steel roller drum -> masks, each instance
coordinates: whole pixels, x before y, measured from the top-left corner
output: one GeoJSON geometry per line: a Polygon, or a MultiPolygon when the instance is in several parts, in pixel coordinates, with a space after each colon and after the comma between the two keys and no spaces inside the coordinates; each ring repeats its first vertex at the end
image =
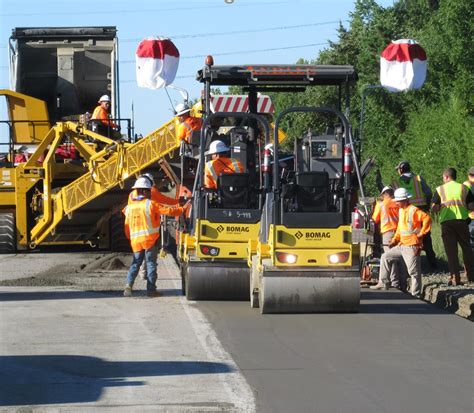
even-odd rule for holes
{"type": "Polygon", "coordinates": [[[249,300],[250,280],[250,271],[246,263],[242,262],[235,263],[221,262],[189,262],[185,267],[185,289],[187,300],[233,300],[237,301],[249,300]]]}
{"type": "Polygon", "coordinates": [[[333,313],[358,312],[360,304],[360,280],[358,270],[353,270],[340,272],[330,271],[314,271],[303,270],[295,271],[288,269],[284,271],[265,271],[260,281],[259,294],[259,304],[261,313],[333,313]]]}

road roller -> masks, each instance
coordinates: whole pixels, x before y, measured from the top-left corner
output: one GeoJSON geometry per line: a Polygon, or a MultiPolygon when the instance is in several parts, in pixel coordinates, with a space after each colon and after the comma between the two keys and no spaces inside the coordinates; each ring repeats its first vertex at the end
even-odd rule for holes
{"type": "Polygon", "coordinates": [[[257,94],[257,89],[249,90],[246,96],[230,97],[220,111],[216,111],[217,103],[211,94],[211,85],[233,85],[243,77],[240,73],[215,65],[209,60],[203,70],[198,72],[198,79],[205,84],[202,96],[202,127],[198,138],[192,137],[191,147],[182,151],[189,159],[182,162],[187,175],[194,174],[192,189],[192,206],[188,217],[182,219],[179,228],[177,253],[180,266],[183,292],[189,300],[249,300],[250,270],[247,264],[248,246],[249,239],[257,240],[264,198],[261,162],[265,143],[270,141],[270,127],[264,106],[268,99],[257,94]],[[221,141],[227,149],[226,156],[243,166],[233,173],[224,173],[216,176],[216,188],[210,188],[205,185],[205,165],[209,160],[209,148],[214,141],[221,141]]]}
{"type": "Polygon", "coordinates": [[[275,124],[277,128],[283,118],[298,113],[307,113],[321,116],[328,119],[330,124],[321,135],[308,130],[305,135],[294,141],[294,162],[292,168],[282,168],[278,159],[277,141],[275,142],[271,189],[266,191],[266,198],[261,223],[261,230],[255,253],[248,258],[251,270],[251,282],[250,299],[252,308],[259,307],[262,313],[357,312],[360,304],[359,245],[352,243],[351,213],[357,189],[361,188],[360,173],[356,160],[350,125],[345,115],[336,109],[316,107],[289,108],[280,114],[275,124]]]}

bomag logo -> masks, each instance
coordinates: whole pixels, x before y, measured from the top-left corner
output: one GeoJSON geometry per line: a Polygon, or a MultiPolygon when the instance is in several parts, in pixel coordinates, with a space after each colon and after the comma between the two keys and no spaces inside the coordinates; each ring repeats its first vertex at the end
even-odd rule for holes
{"type": "Polygon", "coordinates": [[[308,239],[329,239],[331,236],[330,232],[324,232],[309,231],[305,232],[305,238],[308,239]]]}
{"type": "Polygon", "coordinates": [[[246,233],[250,232],[250,228],[245,226],[244,227],[238,226],[226,226],[226,232],[229,233],[235,233],[239,234],[242,233],[246,233]]]}

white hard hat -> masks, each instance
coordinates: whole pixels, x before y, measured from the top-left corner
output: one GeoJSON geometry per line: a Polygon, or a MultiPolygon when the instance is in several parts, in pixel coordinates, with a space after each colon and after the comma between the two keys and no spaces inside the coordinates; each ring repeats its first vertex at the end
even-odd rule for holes
{"type": "Polygon", "coordinates": [[[150,178],[144,177],[139,177],[136,181],[132,188],[133,189],[151,189],[152,185],[152,184],[149,179],[150,178]]]}
{"type": "Polygon", "coordinates": [[[102,95],[99,100],[99,102],[109,102],[111,101],[109,96],[107,95],[102,95]]]}
{"type": "Polygon", "coordinates": [[[384,186],[380,193],[380,195],[381,195],[386,192],[388,191],[392,191],[393,193],[393,188],[390,186],[384,186]]]}
{"type": "Polygon", "coordinates": [[[210,155],[218,153],[226,152],[230,150],[230,148],[226,146],[223,142],[219,140],[214,140],[216,141],[211,142],[208,153],[208,155],[210,155]]]}
{"type": "Polygon", "coordinates": [[[190,108],[187,104],[181,103],[177,105],[175,109],[176,115],[176,116],[180,116],[188,112],[190,112],[191,109],[190,108]]]}
{"type": "Polygon", "coordinates": [[[395,190],[394,195],[395,196],[394,199],[396,201],[400,201],[407,200],[412,197],[410,193],[404,188],[399,188],[395,190]]]}
{"type": "Polygon", "coordinates": [[[154,179],[152,174],[150,173],[145,173],[140,176],[141,177],[146,177],[144,178],[149,179],[152,184],[154,183],[154,179]]]}

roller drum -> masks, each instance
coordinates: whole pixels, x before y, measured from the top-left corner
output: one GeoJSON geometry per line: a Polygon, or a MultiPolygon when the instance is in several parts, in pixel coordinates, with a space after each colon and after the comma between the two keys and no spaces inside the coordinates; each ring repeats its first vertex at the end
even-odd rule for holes
{"type": "Polygon", "coordinates": [[[301,272],[289,270],[284,272],[264,272],[260,282],[259,293],[259,304],[261,313],[335,313],[358,312],[360,304],[360,286],[358,272],[347,272],[343,275],[336,273],[307,272],[301,272]]]}
{"type": "Polygon", "coordinates": [[[249,268],[243,263],[207,262],[190,262],[186,265],[185,276],[185,284],[186,296],[188,300],[229,300],[242,301],[249,300],[250,280],[250,275],[249,268]]]}

